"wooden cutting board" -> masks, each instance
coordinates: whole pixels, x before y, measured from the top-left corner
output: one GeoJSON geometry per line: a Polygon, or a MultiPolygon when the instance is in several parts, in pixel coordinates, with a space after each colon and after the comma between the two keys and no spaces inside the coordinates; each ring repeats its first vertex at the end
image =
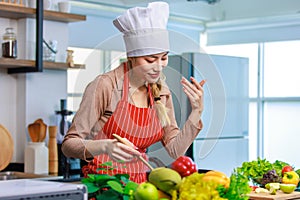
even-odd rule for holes
{"type": "Polygon", "coordinates": [[[0,171],[7,167],[7,166],[10,162],[13,154],[14,144],[13,146],[13,141],[11,135],[7,129],[3,126],[0,123],[0,171]]]}
{"type": "Polygon", "coordinates": [[[277,195],[273,195],[265,193],[259,193],[251,192],[249,195],[249,199],[254,200],[287,200],[291,199],[292,200],[296,199],[300,199],[300,192],[296,192],[296,191],[292,193],[288,194],[283,193],[282,191],[278,190],[276,194],[277,195]]]}

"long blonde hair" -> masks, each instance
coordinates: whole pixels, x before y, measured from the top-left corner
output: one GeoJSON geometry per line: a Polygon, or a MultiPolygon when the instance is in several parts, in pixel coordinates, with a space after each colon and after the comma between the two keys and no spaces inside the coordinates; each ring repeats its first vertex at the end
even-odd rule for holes
{"type": "Polygon", "coordinates": [[[161,102],[160,93],[162,85],[161,86],[161,81],[159,78],[158,82],[150,84],[152,90],[152,94],[154,99],[154,107],[156,111],[158,117],[161,123],[162,127],[164,127],[170,124],[170,120],[168,115],[167,113],[168,111],[164,104],[161,102]]]}

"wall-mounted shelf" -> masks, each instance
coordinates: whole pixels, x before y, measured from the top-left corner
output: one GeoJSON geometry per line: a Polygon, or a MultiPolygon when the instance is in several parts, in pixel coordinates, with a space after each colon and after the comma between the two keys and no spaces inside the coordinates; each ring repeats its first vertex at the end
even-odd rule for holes
{"type": "Polygon", "coordinates": [[[67,23],[71,22],[86,21],[86,16],[82,15],[67,13],[52,11],[43,9],[43,1],[37,1],[37,8],[35,9],[22,6],[10,5],[6,3],[0,3],[0,17],[13,19],[32,18],[36,19],[36,60],[28,60],[10,59],[0,58],[0,68],[6,68],[9,74],[16,73],[39,72],[43,72],[43,67],[47,69],[56,69],[60,70],[75,69],[85,69],[84,65],[76,65],[73,67],[69,67],[66,63],[48,62],[43,62],[42,58],[43,52],[42,46],[43,30],[43,20],[48,20],[67,23]]]}
{"type": "MultiPolygon", "coordinates": [[[[37,9],[20,6],[9,5],[0,3],[0,17],[15,19],[28,18],[36,18],[36,10],[37,9]]],[[[59,12],[55,11],[48,10],[44,10],[44,20],[58,21],[61,22],[74,22],[83,21],[87,20],[85,15],[80,15],[76,14],[59,12]]]]}
{"type": "MultiPolygon", "coordinates": [[[[13,68],[34,68],[35,66],[35,60],[28,60],[16,59],[4,58],[0,58],[0,68],[12,69],[13,68]]],[[[83,64],[75,64],[74,67],[68,67],[70,66],[66,63],[58,62],[52,62],[44,61],[43,64],[44,69],[54,69],[59,70],[78,69],[85,69],[85,65],[83,64]]]]}

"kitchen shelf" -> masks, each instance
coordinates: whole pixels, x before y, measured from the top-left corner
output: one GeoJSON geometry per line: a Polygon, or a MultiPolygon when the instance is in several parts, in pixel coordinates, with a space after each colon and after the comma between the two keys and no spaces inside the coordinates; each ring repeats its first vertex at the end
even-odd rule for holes
{"type": "MultiPolygon", "coordinates": [[[[37,26],[42,27],[39,21],[48,20],[67,23],[72,22],[85,21],[87,16],[76,14],[59,12],[55,11],[47,10],[38,10],[33,8],[29,8],[21,5],[12,5],[4,2],[0,2],[0,17],[13,19],[32,18],[37,20],[37,26]],[[42,15],[36,15],[42,12],[43,14],[42,19],[38,18],[42,15]]],[[[67,63],[55,62],[43,62],[43,64],[38,61],[38,63],[34,60],[14,59],[0,58],[0,68],[8,69],[8,73],[18,73],[42,71],[43,68],[48,69],[64,70],[73,69],[85,69],[85,65],[75,64],[74,67],[70,67],[67,63]],[[41,69],[37,67],[41,65],[41,69]]],[[[38,27],[36,35],[39,35],[38,31],[39,29],[38,27]]],[[[37,54],[40,52],[38,50],[37,54]]],[[[37,38],[37,42],[39,41],[37,38]]]]}
{"type": "MultiPolygon", "coordinates": [[[[28,60],[18,59],[4,58],[0,58],[0,68],[10,69],[11,68],[34,68],[35,66],[35,60],[28,60]]],[[[71,69],[85,69],[85,65],[83,64],[74,64],[74,67],[70,67],[67,63],[59,62],[52,62],[44,61],[43,64],[43,68],[46,69],[66,70],[71,69]]]]}
{"type": "MultiPolygon", "coordinates": [[[[36,18],[36,9],[22,6],[10,5],[2,3],[0,3],[0,17],[15,19],[28,18],[36,18]]],[[[74,22],[83,21],[87,20],[85,15],[80,15],[76,14],[59,12],[55,11],[48,10],[44,10],[44,20],[49,20],[61,22],[74,22]]]]}

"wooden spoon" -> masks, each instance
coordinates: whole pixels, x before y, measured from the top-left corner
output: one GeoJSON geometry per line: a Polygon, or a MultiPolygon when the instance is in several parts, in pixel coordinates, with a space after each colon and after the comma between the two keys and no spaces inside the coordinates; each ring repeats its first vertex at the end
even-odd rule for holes
{"type": "Polygon", "coordinates": [[[46,138],[47,126],[43,121],[42,119],[38,119],[33,123],[40,124],[39,140],[38,142],[43,142],[45,139],[46,138]]]}
{"type": "Polygon", "coordinates": [[[28,131],[32,142],[39,142],[40,124],[38,123],[31,123],[33,124],[29,124],[28,127],[28,131]]]}
{"type": "Polygon", "coordinates": [[[47,129],[47,125],[45,123],[41,123],[43,124],[39,124],[41,125],[40,128],[40,136],[39,140],[40,142],[44,142],[44,141],[46,137],[47,129]]]}
{"type": "MultiPolygon", "coordinates": [[[[132,144],[131,144],[126,140],[118,135],[116,134],[112,134],[115,139],[116,139],[120,142],[130,147],[132,147],[132,144]]],[[[152,171],[154,169],[150,164],[150,163],[145,160],[142,156],[138,156],[139,159],[147,166],[148,166],[148,168],[152,171]]]]}

